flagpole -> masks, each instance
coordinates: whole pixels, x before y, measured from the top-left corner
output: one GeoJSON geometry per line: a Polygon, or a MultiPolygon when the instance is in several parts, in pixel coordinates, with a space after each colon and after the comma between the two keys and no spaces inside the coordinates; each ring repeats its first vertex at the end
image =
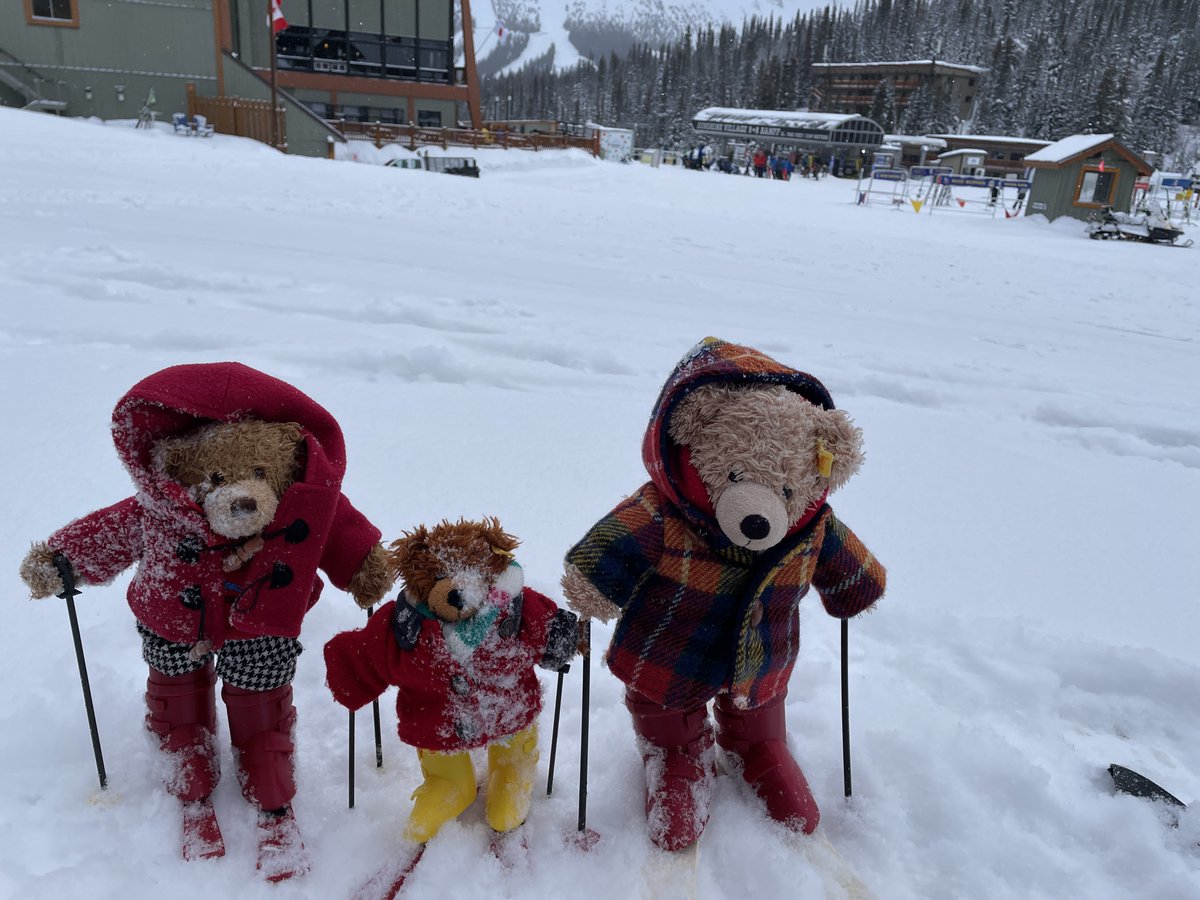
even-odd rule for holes
{"type": "Polygon", "coordinates": [[[274,10],[274,0],[266,0],[268,9],[268,29],[270,72],[270,135],[272,148],[279,149],[278,121],[277,110],[278,106],[277,83],[277,67],[274,10]]]}

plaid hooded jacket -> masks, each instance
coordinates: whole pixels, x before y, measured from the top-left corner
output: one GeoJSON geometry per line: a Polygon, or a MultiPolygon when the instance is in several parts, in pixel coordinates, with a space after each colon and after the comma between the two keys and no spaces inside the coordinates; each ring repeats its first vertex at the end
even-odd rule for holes
{"type": "Polygon", "coordinates": [[[606,657],[611,671],[631,688],[668,708],[693,709],[725,691],[742,707],[755,708],[783,695],[799,649],[799,601],[814,585],[829,615],[849,619],[874,604],[885,591],[885,569],[823,501],[777,545],[759,553],[729,543],[712,515],[685,497],[681,467],[689,464],[669,436],[668,422],[677,403],[693,389],[707,383],[784,385],[814,403],[832,409],[833,402],[824,386],[812,376],[782,365],[757,351],[709,337],[690,351],[670,375],[653,410],[643,443],[643,458],[651,480],[602,519],[568,553],[566,559],[622,611],[606,657]]]}

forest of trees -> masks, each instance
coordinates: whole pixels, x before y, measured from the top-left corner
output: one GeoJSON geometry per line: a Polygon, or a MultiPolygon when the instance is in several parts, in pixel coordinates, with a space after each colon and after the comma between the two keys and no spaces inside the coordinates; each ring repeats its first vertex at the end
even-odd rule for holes
{"type": "MultiPolygon", "coordinates": [[[[639,146],[685,146],[696,143],[689,121],[696,111],[708,106],[772,109],[820,108],[810,93],[817,82],[810,63],[931,59],[987,67],[970,131],[1053,140],[1075,132],[1115,132],[1135,150],[1195,159],[1192,131],[1179,124],[1200,124],[1200,0],[886,0],[861,0],[850,8],[830,7],[786,21],[751,17],[738,28],[728,24],[687,32],[676,42],[660,46],[635,45],[626,55],[614,54],[555,73],[547,61],[484,82],[484,96],[512,97],[512,116],[579,122],[588,120],[635,129],[639,146]]],[[[897,112],[888,82],[877,91],[869,115],[890,132],[915,134],[958,130],[961,124],[937,98],[918,93],[906,109],[897,112]]]]}

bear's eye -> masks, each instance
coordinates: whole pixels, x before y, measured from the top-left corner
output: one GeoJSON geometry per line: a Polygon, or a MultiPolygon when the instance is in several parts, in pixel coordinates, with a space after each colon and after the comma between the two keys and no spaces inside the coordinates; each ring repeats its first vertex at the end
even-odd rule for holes
{"type": "Polygon", "coordinates": [[[735,483],[743,480],[744,474],[740,471],[734,470],[729,473],[728,480],[735,483]]]}
{"type": "Polygon", "coordinates": [[[256,479],[262,480],[266,478],[266,473],[264,468],[260,467],[256,467],[253,471],[253,474],[256,479]]]}
{"type": "Polygon", "coordinates": [[[782,495],[785,500],[789,500],[792,496],[793,492],[789,487],[785,486],[782,489],[782,495]]]}
{"type": "Polygon", "coordinates": [[[210,482],[215,486],[218,486],[224,483],[225,479],[223,475],[219,472],[212,472],[209,477],[210,482]]]}

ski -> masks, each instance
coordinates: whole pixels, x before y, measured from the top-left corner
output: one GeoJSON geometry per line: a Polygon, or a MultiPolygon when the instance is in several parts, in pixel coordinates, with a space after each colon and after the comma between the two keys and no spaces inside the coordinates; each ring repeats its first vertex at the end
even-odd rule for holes
{"type": "Polygon", "coordinates": [[[258,821],[258,853],[256,867],[267,880],[273,883],[301,876],[308,872],[310,865],[293,813],[290,807],[282,814],[260,811],[258,821]]]}
{"type": "Polygon", "coordinates": [[[806,858],[815,872],[819,874],[825,884],[826,894],[829,895],[831,887],[835,885],[848,900],[873,900],[877,896],[855,873],[852,866],[837,850],[823,831],[819,830],[810,835],[788,832],[787,839],[798,853],[806,858]]]}
{"type": "MultiPolygon", "coordinates": [[[[1116,789],[1120,793],[1143,798],[1156,802],[1161,802],[1174,809],[1186,809],[1186,804],[1162,787],[1139,773],[1117,764],[1111,764],[1108,770],[1116,789]]],[[[1178,818],[1172,810],[1173,825],[1178,826],[1178,818]]]]}
{"type": "Polygon", "coordinates": [[[686,848],[676,851],[667,851],[652,847],[643,865],[642,878],[648,900],[695,900],[698,894],[699,839],[686,848]]]}
{"type": "Polygon", "coordinates": [[[421,859],[426,848],[425,844],[407,844],[399,851],[378,871],[354,893],[352,900],[394,900],[401,890],[421,859]]]}
{"type": "Polygon", "coordinates": [[[510,871],[523,869],[528,867],[529,859],[529,849],[524,827],[519,827],[511,831],[503,833],[494,832],[491,840],[490,849],[503,868],[510,871]]]}
{"type": "Polygon", "coordinates": [[[211,799],[206,798],[202,800],[182,803],[182,856],[189,861],[221,857],[226,852],[222,836],[211,799]]]}

